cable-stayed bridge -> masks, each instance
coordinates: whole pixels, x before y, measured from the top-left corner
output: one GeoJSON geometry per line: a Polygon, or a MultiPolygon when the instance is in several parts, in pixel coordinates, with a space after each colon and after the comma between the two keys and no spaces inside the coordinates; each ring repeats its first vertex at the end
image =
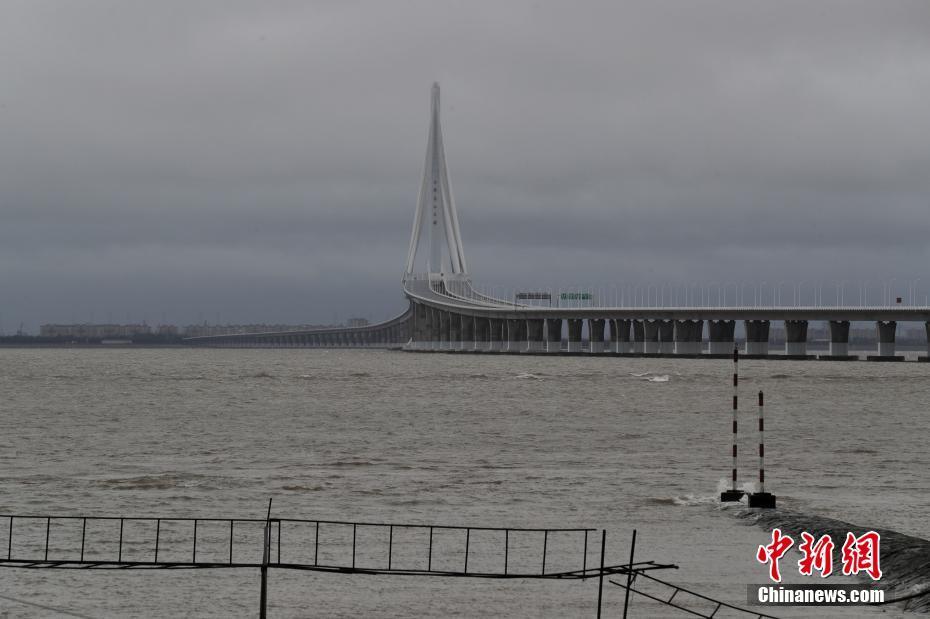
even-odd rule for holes
{"type": "MultiPolygon", "coordinates": [[[[930,351],[930,307],[893,305],[824,307],[748,306],[557,307],[534,305],[527,301],[551,298],[551,293],[532,293],[510,301],[480,292],[469,274],[445,155],[440,119],[440,93],[438,84],[432,85],[431,114],[425,161],[402,284],[408,307],[400,316],[377,324],[298,331],[203,336],[184,340],[191,345],[218,347],[381,347],[420,351],[473,351],[478,352],[704,356],[732,354],[736,339],[736,322],[742,320],[745,334],[745,355],[767,356],[770,352],[770,328],[772,321],[783,321],[785,330],[784,358],[808,358],[808,322],[827,321],[830,329],[830,353],[819,357],[838,361],[859,359],[849,353],[850,322],[870,322],[875,324],[877,344],[872,360],[904,360],[895,351],[897,322],[924,322],[930,351]]],[[[559,295],[569,300],[591,300],[589,293],[559,295]]]]}

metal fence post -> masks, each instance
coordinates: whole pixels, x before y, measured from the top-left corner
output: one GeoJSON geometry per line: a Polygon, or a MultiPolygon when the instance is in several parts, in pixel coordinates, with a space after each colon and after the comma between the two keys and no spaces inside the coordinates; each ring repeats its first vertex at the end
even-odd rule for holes
{"type": "Polygon", "coordinates": [[[260,606],[260,619],[266,619],[267,609],[267,581],[268,565],[270,561],[271,535],[271,528],[270,515],[272,499],[270,498],[268,504],[266,519],[264,530],[262,565],[260,569],[261,575],[260,606]]]}
{"type": "Polygon", "coordinates": [[[634,529],[632,536],[629,564],[627,578],[627,584],[625,593],[623,619],[626,619],[627,616],[630,592],[633,582],[634,573],[633,569],[634,561],[634,556],[637,531],[634,529]]]}

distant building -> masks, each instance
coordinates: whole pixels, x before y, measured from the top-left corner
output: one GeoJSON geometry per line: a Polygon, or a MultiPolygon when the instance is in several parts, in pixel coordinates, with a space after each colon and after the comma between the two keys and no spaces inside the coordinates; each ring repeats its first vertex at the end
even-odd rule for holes
{"type": "Polygon", "coordinates": [[[139,335],[152,335],[152,328],[145,324],[128,324],[124,325],[114,324],[46,324],[40,326],[40,337],[63,337],[83,339],[114,338],[124,338],[139,335]]]}
{"type": "Polygon", "coordinates": [[[355,317],[357,318],[348,318],[346,327],[363,327],[368,326],[369,322],[366,318],[361,318],[355,317]]]}

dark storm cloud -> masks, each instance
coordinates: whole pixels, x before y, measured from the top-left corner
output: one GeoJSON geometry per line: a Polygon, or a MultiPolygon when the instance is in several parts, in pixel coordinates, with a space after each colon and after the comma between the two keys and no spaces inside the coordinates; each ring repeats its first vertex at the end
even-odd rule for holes
{"type": "Polygon", "coordinates": [[[930,255],[930,119],[924,110],[930,97],[930,6],[923,2],[652,2],[632,3],[222,2],[30,2],[6,2],[0,22],[0,277],[2,326],[104,318],[191,321],[328,321],[355,313],[383,319],[402,306],[399,285],[425,146],[430,82],[441,81],[446,146],[470,268],[479,282],[501,286],[558,286],[661,282],[808,282],[909,281],[920,277],[930,255]]]}

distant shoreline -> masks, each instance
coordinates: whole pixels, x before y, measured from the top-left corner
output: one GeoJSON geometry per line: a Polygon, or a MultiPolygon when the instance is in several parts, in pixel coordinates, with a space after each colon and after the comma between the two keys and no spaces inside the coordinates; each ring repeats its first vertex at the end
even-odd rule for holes
{"type": "Polygon", "coordinates": [[[68,349],[72,348],[89,349],[103,349],[114,350],[123,349],[156,348],[189,349],[194,347],[188,345],[176,343],[175,344],[161,343],[125,343],[113,344],[109,343],[105,344],[101,343],[49,343],[43,342],[41,343],[0,343],[0,349],[34,349],[38,348],[49,349],[68,349]]]}

